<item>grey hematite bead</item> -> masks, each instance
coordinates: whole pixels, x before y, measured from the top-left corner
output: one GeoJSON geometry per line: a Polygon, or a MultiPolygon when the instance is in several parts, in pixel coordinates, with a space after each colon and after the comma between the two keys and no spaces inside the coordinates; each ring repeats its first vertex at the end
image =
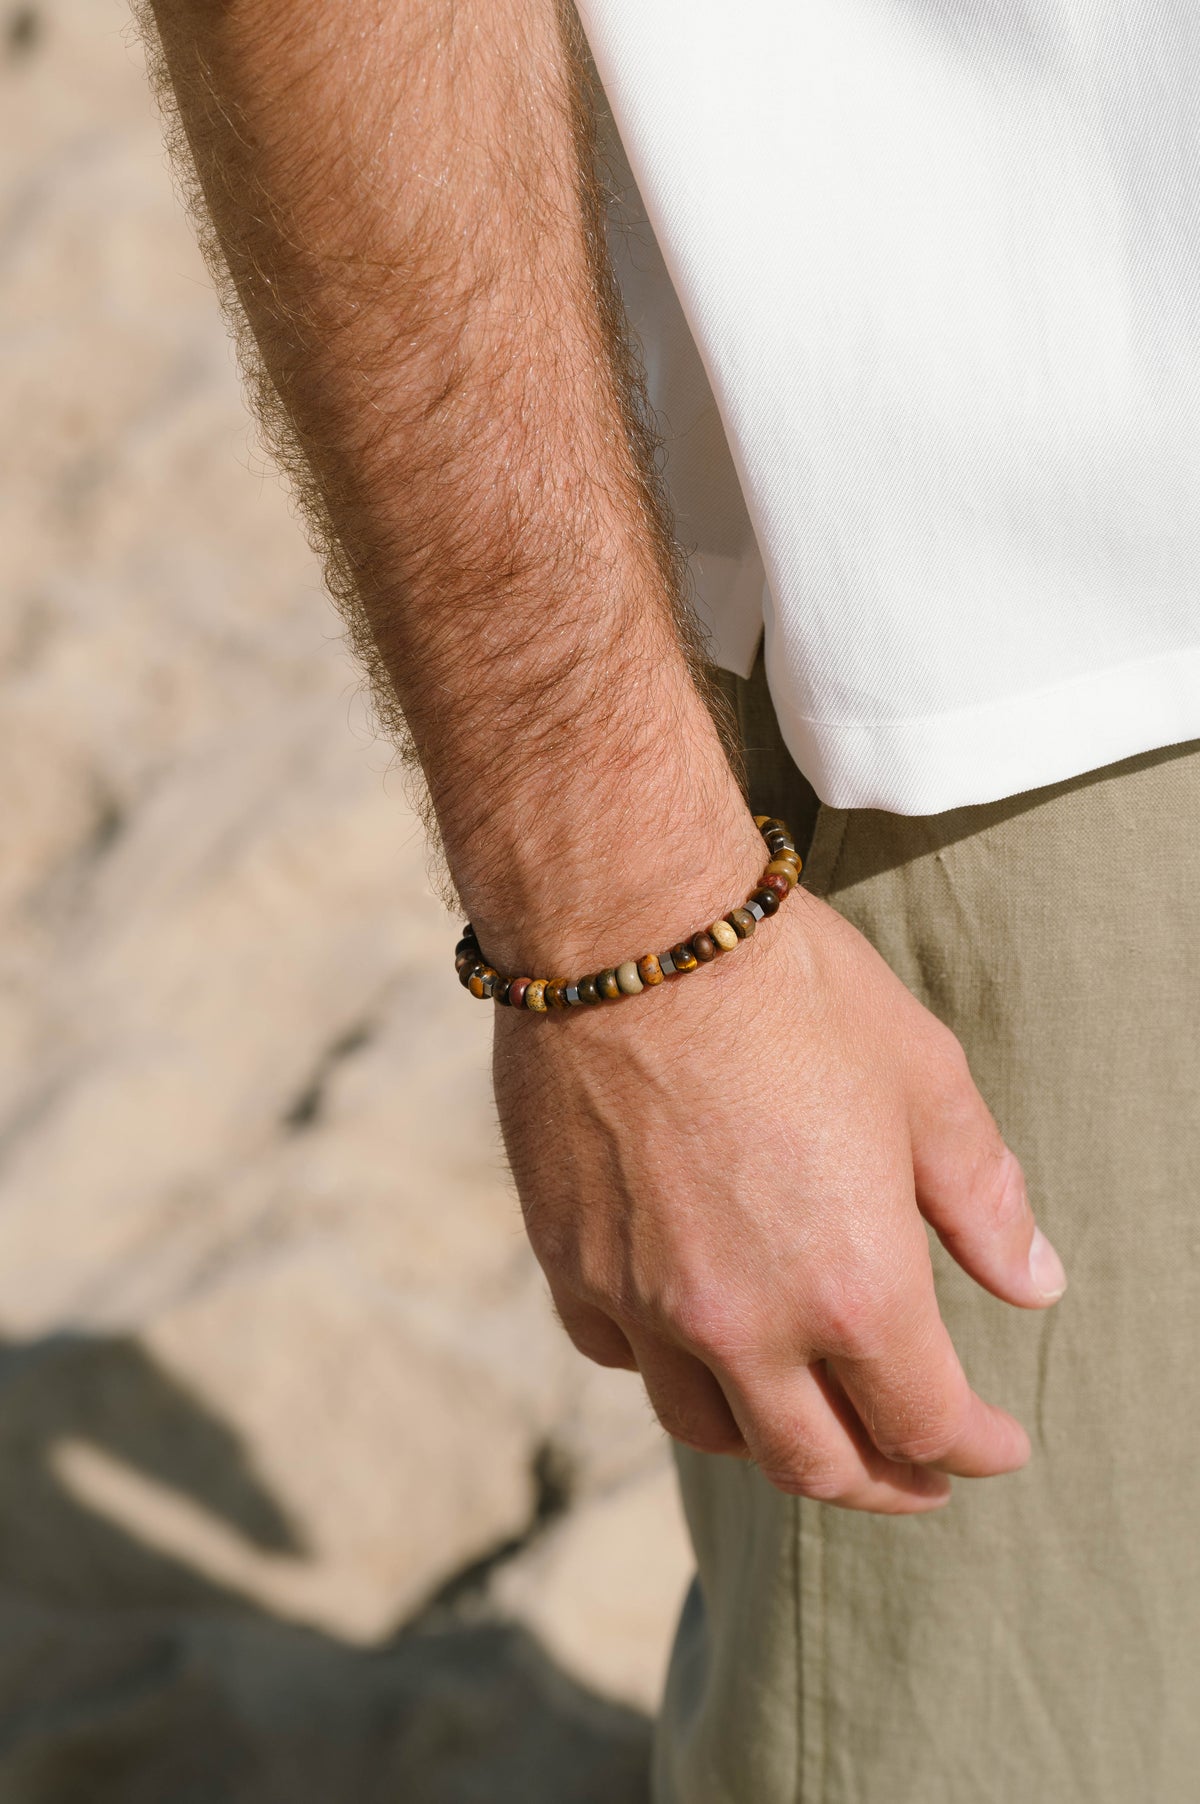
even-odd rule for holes
{"type": "Polygon", "coordinates": [[[664,951],[659,956],[660,967],[665,974],[674,974],[676,970],[674,962],[669,952],[664,951]]]}
{"type": "Polygon", "coordinates": [[[756,920],[761,921],[765,916],[765,911],[760,904],[753,900],[749,900],[745,905],[746,909],[755,916],[756,920]]]}
{"type": "Polygon", "coordinates": [[[580,999],[578,985],[577,983],[571,983],[566,986],[565,994],[568,1005],[575,1006],[580,1004],[580,999]]]}

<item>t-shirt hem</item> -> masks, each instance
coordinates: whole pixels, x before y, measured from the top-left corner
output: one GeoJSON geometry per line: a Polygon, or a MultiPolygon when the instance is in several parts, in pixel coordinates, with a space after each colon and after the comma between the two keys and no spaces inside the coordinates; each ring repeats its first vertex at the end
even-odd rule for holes
{"type": "Polygon", "coordinates": [[[1191,646],[1076,677],[1069,682],[931,716],[876,722],[827,722],[807,718],[789,705],[778,677],[772,684],[769,656],[767,674],[782,736],[793,758],[825,804],[839,808],[872,808],[905,815],[939,814],[953,808],[996,801],[1092,771],[1141,753],[1200,738],[1200,646],[1191,646]]]}

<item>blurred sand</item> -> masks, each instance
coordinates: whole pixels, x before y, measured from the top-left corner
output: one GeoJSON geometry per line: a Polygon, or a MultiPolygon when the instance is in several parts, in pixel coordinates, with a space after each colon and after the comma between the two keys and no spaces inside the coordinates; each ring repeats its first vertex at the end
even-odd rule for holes
{"type": "Polygon", "coordinates": [[[334,615],[280,487],[253,448],[223,327],[175,197],[128,17],[112,0],[55,0],[0,13],[0,580],[0,978],[0,1804],[600,1804],[643,1800],[648,1725],[688,1564],[665,1452],[634,1379],[585,1366],[552,1323],[500,1159],[486,1084],[488,1022],[448,970],[454,928],[428,887],[422,837],[364,713],[334,615]]]}

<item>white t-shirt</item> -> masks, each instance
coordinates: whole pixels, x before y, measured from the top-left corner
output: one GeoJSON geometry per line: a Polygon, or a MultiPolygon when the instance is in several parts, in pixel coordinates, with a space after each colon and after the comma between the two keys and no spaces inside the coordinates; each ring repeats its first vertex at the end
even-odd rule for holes
{"type": "Polygon", "coordinates": [[[825,802],[921,814],[1012,794],[1200,734],[1200,3],[1183,0],[579,0],[579,10],[651,228],[616,232],[619,273],[667,435],[666,473],[718,662],[747,674],[763,628],[769,683],[787,745],[825,802]]]}

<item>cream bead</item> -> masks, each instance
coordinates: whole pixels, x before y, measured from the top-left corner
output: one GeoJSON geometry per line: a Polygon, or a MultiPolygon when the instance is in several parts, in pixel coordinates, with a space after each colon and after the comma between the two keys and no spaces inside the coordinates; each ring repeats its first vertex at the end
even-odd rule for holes
{"type": "Polygon", "coordinates": [[[729,922],[722,918],[713,922],[708,931],[712,938],[722,950],[727,951],[734,949],[739,943],[739,936],[729,922]]]}
{"type": "Polygon", "coordinates": [[[616,977],[618,985],[622,993],[628,995],[636,994],[642,991],[644,987],[643,981],[639,975],[636,962],[631,960],[621,963],[616,969],[616,977]]]}

